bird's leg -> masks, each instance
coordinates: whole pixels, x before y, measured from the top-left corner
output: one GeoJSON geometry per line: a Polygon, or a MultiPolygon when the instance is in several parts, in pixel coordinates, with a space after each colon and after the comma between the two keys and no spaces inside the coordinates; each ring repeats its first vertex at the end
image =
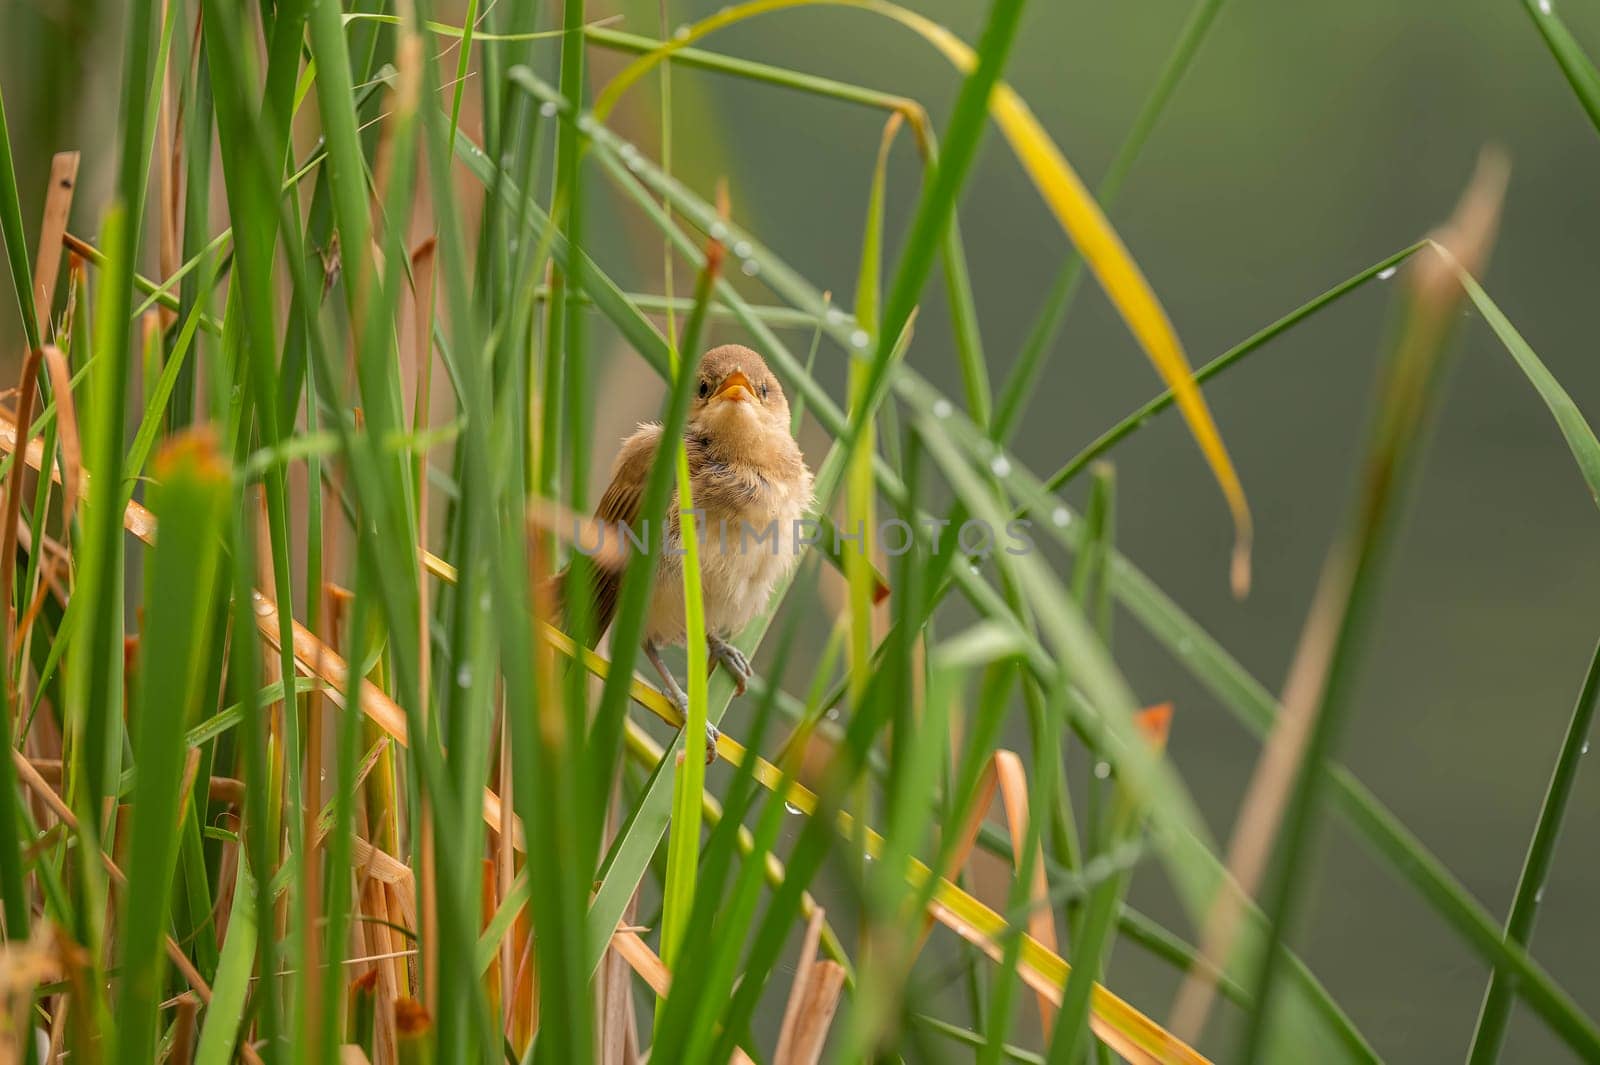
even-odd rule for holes
{"type": "Polygon", "coordinates": [[[745,654],[730,643],[717,636],[708,634],[708,645],[714,662],[720,662],[733,678],[737,695],[745,695],[752,672],[749,661],[745,654]]]}
{"type": "MultiPolygon", "coordinates": [[[[688,697],[660,657],[659,650],[653,640],[646,639],[643,646],[646,656],[655,668],[663,683],[664,693],[686,720],[688,715],[688,697]]],[[[707,766],[715,761],[717,754],[717,742],[721,734],[708,719],[706,723],[706,738],[705,759],[707,766]]]]}

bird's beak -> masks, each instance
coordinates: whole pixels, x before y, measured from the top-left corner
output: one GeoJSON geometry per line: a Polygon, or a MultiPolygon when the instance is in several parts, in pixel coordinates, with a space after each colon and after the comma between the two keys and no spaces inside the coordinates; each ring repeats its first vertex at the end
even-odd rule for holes
{"type": "Polygon", "coordinates": [[[752,401],[755,397],[754,389],[749,380],[739,371],[734,371],[723,379],[714,398],[738,402],[752,401]]]}

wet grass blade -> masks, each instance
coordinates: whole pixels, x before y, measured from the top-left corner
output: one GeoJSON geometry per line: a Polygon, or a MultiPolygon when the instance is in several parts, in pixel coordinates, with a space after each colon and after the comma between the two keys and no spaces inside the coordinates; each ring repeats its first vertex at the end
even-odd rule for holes
{"type": "MultiPolygon", "coordinates": [[[[1600,697],[1600,648],[1596,649],[1572,714],[1547,790],[1517,885],[1505,931],[1507,941],[1526,947],[1531,940],[1535,921],[1581,758],[1588,750],[1590,729],[1600,697]]],[[[1495,967],[1480,1012],[1468,1059],[1470,1065],[1487,1065],[1497,1060],[1515,999],[1514,978],[1508,970],[1495,967]]]]}
{"type": "Polygon", "coordinates": [[[1570,84],[1580,103],[1598,132],[1600,132],[1600,73],[1555,10],[1551,0],[1523,0],[1523,5],[1570,84]]]}
{"type": "MultiPolygon", "coordinates": [[[[1402,263],[1425,245],[1418,242],[1375,263],[1283,316],[1196,370],[1194,378],[1199,385],[1224,372],[1274,339],[1376,278],[1386,277],[1402,263]]],[[[1045,490],[1053,492],[1070,482],[1090,464],[1146,425],[1151,418],[1175,405],[1175,394],[1169,389],[1148,401],[1104,432],[1044,481],[1045,490]]]]}

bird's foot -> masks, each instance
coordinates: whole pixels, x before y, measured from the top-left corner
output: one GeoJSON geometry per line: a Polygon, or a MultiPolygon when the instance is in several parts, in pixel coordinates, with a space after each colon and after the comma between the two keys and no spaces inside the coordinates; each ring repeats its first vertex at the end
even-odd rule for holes
{"type": "Polygon", "coordinates": [[[720,732],[715,725],[707,721],[705,727],[705,763],[708,767],[714,763],[718,756],[717,744],[720,738],[720,732]]]}
{"type": "Polygon", "coordinates": [[[745,695],[752,673],[750,664],[746,655],[736,647],[718,637],[710,636],[708,645],[714,661],[720,662],[733,678],[737,695],[745,695]]]}
{"type": "MultiPolygon", "coordinates": [[[[662,693],[677,710],[683,720],[688,722],[689,702],[687,694],[660,657],[659,650],[652,641],[647,640],[644,645],[646,655],[656,669],[662,681],[662,693]]],[[[721,735],[712,723],[707,720],[705,731],[705,765],[710,766],[717,759],[717,743],[721,735]]]]}
{"type": "MultiPolygon", "coordinates": [[[[674,681],[664,686],[663,694],[686,722],[688,717],[688,697],[674,681]]],[[[707,766],[714,764],[718,756],[717,745],[720,738],[720,730],[708,720],[705,725],[705,738],[704,761],[707,766]]]]}

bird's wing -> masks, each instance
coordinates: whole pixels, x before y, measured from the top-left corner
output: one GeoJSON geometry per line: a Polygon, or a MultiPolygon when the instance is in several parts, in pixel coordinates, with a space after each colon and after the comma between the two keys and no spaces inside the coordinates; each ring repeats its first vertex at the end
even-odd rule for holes
{"type": "MultiPolygon", "coordinates": [[[[608,527],[605,534],[609,543],[621,545],[620,525],[625,525],[636,532],[643,489],[655,457],[661,434],[661,426],[647,423],[634,432],[624,443],[613,467],[611,479],[596,508],[595,519],[608,527]]],[[[603,634],[614,618],[623,572],[620,566],[612,567],[592,558],[582,568],[589,573],[592,632],[596,638],[603,634]]],[[[563,600],[571,581],[570,567],[562,583],[563,600]]]]}

